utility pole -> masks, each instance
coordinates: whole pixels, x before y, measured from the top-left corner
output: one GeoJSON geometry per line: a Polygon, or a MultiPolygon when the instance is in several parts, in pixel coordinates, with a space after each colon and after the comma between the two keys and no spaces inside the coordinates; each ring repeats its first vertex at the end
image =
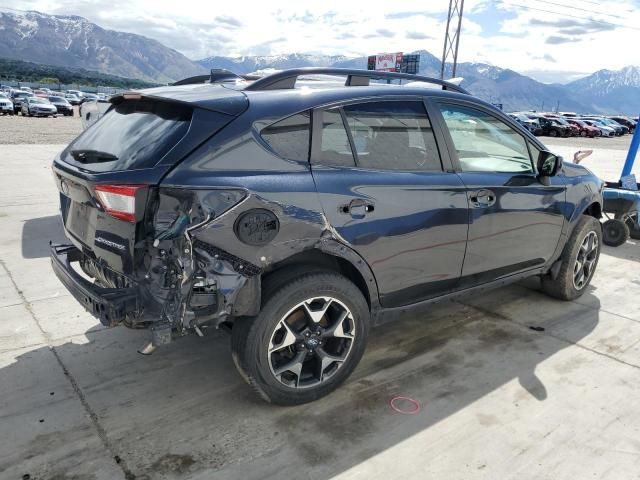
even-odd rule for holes
{"type": "Polygon", "coordinates": [[[446,62],[450,60],[452,64],[451,78],[455,77],[457,65],[457,60],[463,10],[464,4],[464,0],[450,0],[449,10],[448,12],[441,67],[440,79],[445,79],[446,62]]]}

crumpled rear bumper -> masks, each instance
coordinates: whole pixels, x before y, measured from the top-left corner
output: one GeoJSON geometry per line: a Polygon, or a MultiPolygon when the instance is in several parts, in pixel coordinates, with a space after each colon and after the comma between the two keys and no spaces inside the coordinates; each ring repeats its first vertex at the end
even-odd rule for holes
{"type": "Polygon", "coordinates": [[[50,252],[52,267],[56,275],[74,297],[79,302],[103,324],[107,326],[114,326],[124,321],[127,316],[137,317],[142,310],[140,290],[137,286],[125,288],[106,288],[98,286],[84,278],[72,268],[71,263],[80,261],[82,253],[78,248],[72,245],[51,245],[50,252]]]}

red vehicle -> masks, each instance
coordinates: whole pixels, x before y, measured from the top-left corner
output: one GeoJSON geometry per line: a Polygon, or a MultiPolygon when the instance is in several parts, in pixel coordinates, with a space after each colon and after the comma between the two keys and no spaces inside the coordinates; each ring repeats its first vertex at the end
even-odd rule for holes
{"type": "Polygon", "coordinates": [[[592,138],[601,135],[601,133],[599,129],[593,126],[591,126],[584,122],[580,120],[574,119],[567,119],[567,122],[573,126],[577,126],[579,129],[579,135],[583,137],[588,137],[592,138]]]}

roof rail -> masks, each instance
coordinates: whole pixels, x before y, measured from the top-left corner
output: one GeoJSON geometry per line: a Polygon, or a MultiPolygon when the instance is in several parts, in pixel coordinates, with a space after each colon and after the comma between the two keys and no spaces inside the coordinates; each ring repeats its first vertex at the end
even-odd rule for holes
{"type": "Polygon", "coordinates": [[[209,75],[199,75],[183,79],[175,82],[171,86],[189,85],[193,84],[214,83],[220,83],[228,81],[241,80],[255,80],[261,77],[254,75],[239,75],[225,69],[211,69],[209,75]]]}
{"type": "Polygon", "coordinates": [[[433,84],[442,86],[444,90],[449,90],[460,93],[469,94],[465,89],[447,81],[429,77],[405,73],[383,72],[379,72],[367,70],[324,67],[307,67],[285,70],[263,77],[246,87],[245,90],[252,91],[290,89],[294,88],[298,77],[305,75],[323,75],[346,76],[345,86],[368,86],[371,79],[384,79],[389,80],[402,79],[433,84]]]}

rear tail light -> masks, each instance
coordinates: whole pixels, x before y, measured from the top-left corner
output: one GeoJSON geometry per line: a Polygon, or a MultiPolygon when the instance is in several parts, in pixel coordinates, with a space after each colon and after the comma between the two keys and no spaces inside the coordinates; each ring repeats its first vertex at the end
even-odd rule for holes
{"type": "Polygon", "coordinates": [[[139,186],[105,185],[96,185],[95,190],[97,198],[107,214],[118,219],[130,222],[136,222],[135,214],[136,192],[143,187],[139,186]]]}

